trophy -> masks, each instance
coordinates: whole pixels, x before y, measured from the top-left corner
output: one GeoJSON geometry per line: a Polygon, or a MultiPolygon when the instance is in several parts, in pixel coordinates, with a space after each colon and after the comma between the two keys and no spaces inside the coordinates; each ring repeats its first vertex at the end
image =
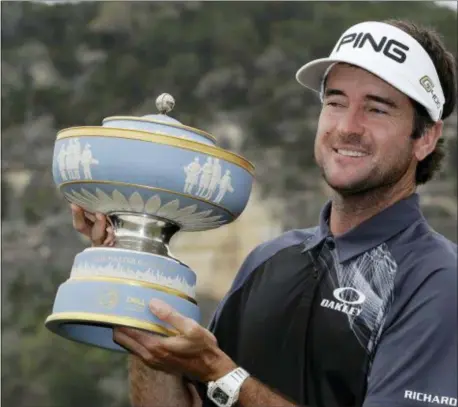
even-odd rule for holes
{"type": "Polygon", "coordinates": [[[113,341],[113,326],[125,326],[149,331],[161,335],[170,336],[178,334],[173,327],[161,321],[149,311],[148,304],[153,297],[162,300],[187,317],[200,323],[200,311],[195,298],[196,274],[170,252],[169,241],[179,231],[204,231],[220,227],[236,220],[246,207],[251,191],[254,167],[250,162],[240,156],[216,146],[214,137],[206,132],[186,126],[167,115],[175,105],[174,97],[164,93],[155,100],[159,113],[140,117],[118,116],[105,118],[100,126],[71,127],[57,133],[53,159],[53,179],[66,200],[81,207],[88,213],[104,213],[114,229],[115,243],[113,247],[90,247],[75,256],[69,279],[58,287],[51,315],[46,319],[45,326],[54,333],[70,340],[114,351],[126,351],[113,341]]]}

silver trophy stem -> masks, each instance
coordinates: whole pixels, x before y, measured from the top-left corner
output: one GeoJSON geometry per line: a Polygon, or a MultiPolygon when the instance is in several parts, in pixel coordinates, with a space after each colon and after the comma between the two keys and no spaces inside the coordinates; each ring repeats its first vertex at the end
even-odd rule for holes
{"type": "Polygon", "coordinates": [[[143,252],[148,252],[171,258],[177,260],[172,255],[169,248],[169,243],[174,234],[180,229],[178,225],[166,219],[161,218],[149,215],[127,212],[114,212],[107,215],[113,227],[115,238],[115,243],[114,247],[133,250],[143,252]]]}

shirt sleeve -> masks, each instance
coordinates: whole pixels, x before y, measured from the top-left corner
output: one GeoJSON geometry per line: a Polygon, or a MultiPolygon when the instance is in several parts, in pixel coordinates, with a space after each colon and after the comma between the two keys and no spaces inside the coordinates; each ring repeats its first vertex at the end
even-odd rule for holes
{"type": "Polygon", "coordinates": [[[362,407],[424,407],[457,406],[458,369],[457,350],[458,345],[457,336],[458,329],[457,302],[457,268],[451,270],[438,270],[422,283],[382,335],[375,354],[368,379],[366,398],[362,407]]]}

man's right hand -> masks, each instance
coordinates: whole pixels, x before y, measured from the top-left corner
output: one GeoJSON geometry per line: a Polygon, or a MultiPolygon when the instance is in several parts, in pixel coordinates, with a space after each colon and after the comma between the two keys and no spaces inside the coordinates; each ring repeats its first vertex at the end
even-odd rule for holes
{"type": "Polygon", "coordinates": [[[73,223],[74,229],[90,239],[93,247],[100,246],[113,246],[115,242],[113,230],[106,217],[106,216],[100,213],[92,214],[86,212],[80,207],[74,204],[70,205],[72,211],[73,223]]]}

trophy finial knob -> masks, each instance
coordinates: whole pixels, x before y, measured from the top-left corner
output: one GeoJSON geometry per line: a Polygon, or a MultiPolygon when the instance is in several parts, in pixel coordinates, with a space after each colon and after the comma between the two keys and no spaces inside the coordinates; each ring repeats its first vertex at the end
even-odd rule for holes
{"type": "Polygon", "coordinates": [[[160,114],[166,114],[170,112],[174,108],[175,104],[175,100],[172,95],[171,95],[167,93],[163,93],[157,97],[156,102],[156,106],[160,114]]]}

